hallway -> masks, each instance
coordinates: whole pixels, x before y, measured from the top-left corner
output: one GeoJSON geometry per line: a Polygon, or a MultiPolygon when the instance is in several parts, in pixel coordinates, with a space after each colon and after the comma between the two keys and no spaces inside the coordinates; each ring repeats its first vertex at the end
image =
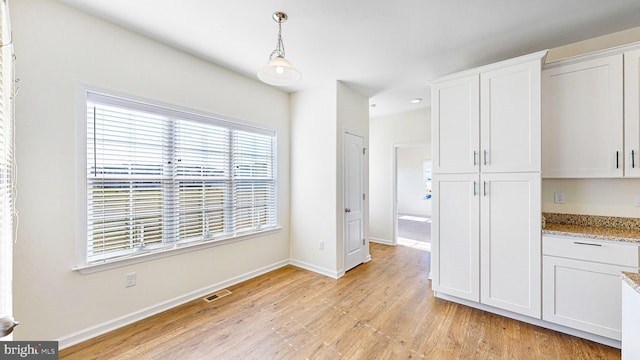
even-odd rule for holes
{"type": "Polygon", "coordinates": [[[397,219],[398,227],[397,240],[399,245],[403,245],[412,247],[427,251],[431,251],[431,218],[427,216],[412,215],[406,214],[399,214],[397,219]]]}

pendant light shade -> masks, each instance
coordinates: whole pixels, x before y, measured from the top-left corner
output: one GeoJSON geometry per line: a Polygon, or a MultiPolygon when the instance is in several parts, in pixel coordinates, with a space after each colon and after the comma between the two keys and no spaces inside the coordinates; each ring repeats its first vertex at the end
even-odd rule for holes
{"type": "Polygon", "coordinates": [[[276,86],[284,86],[293,85],[301,79],[301,74],[285,57],[285,52],[281,34],[281,24],[287,20],[288,16],[282,12],[276,12],[271,16],[278,24],[279,29],[278,34],[277,46],[272,52],[266,65],[261,68],[257,74],[258,78],[265,83],[276,86]]]}
{"type": "Polygon", "coordinates": [[[288,60],[283,57],[274,57],[268,61],[268,63],[259,70],[257,74],[258,78],[265,83],[276,86],[285,86],[293,84],[297,82],[301,79],[301,74],[288,60]]]}

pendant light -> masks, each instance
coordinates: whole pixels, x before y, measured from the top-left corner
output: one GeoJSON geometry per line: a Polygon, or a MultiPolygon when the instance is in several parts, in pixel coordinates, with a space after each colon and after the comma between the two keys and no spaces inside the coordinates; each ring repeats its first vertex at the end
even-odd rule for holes
{"type": "Polygon", "coordinates": [[[258,78],[265,83],[276,86],[284,86],[293,85],[301,79],[301,74],[285,57],[285,51],[281,33],[281,24],[287,20],[288,18],[287,14],[280,12],[275,12],[272,16],[273,20],[277,22],[279,30],[278,35],[277,45],[270,55],[269,60],[266,65],[259,70],[257,74],[258,78]]]}

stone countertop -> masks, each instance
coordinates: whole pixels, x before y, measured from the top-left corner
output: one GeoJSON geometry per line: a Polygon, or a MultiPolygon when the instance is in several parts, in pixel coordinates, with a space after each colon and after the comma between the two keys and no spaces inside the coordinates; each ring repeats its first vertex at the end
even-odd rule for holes
{"type": "Polygon", "coordinates": [[[613,217],[609,216],[583,215],[551,213],[542,213],[543,223],[542,235],[556,235],[577,237],[633,243],[640,245],[640,218],[613,217]]]}
{"type": "Polygon", "coordinates": [[[640,230],[634,229],[625,229],[595,226],[549,223],[547,222],[545,227],[542,231],[542,235],[556,235],[577,237],[625,242],[640,244],[640,230]]]}
{"type": "Polygon", "coordinates": [[[640,273],[623,272],[621,276],[623,280],[639,293],[640,293],[640,273]]]}

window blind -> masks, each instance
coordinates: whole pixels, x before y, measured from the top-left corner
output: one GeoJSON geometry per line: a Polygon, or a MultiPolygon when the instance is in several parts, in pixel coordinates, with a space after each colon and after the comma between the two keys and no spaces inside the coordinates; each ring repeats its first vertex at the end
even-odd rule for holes
{"type": "Polygon", "coordinates": [[[215,241],[262,230],[277,225],[275,162],[276,137],[273,131],[256,128],[220,119],[202,116],[96,93],[88,92],[87,100],[87,263],[101,261],[161,250],[183,244],[202,241],[215,241]]]}

